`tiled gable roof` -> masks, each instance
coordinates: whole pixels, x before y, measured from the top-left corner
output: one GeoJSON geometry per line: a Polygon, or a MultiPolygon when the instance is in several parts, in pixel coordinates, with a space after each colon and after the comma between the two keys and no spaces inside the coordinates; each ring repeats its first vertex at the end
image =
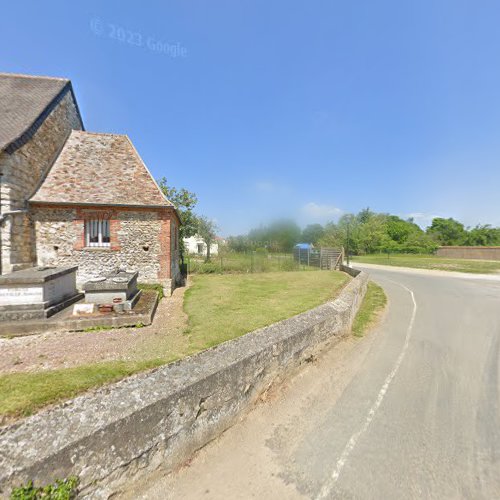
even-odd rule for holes
{"type": "Polygon", "coordinates": [[[174,206],[164,196],[129,139],[126,135],[88,133],[80,131],[72,131],[61,152],[41,185],[30,201],[40,203],[69,204],[116,205],[125,206],[174,206]]]}
{"type": "Polygon", "coordinates": [[[38,128],[47,116],[67,92],[72,92],[71,82],[67,79],[14,74],[6,73],[0,73],[0,151],[5,150],[10,153],[14,151],[28,140],[38,128]]]}

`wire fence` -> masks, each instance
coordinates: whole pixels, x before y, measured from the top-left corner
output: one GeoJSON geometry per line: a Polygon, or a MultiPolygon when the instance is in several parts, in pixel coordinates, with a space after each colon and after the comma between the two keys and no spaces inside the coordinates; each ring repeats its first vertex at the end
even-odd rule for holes
{"type": "Polygon", "coordinates": [[[229,252],[222,254],[212,255],[210,261],[206,261],[205,256],[186,255],[185,260],[188,274],[225,273],[253,273],[308,270],[317,270],[318,268],[295,260],[293,253],[271,253],[255,251],[247,252],[229,252]]]}
{"type": "Polygon", "coordinates": [[[335,250],[335,255],[325,249],[318,250],[318,254],[308,255],[304,252],[300,253],[274,253],[258,251],[234,252],[226,252],[211,256],[209,262],[203,255],[186,255],[184,261],[188,274],[227,273],[254,273],[288,271],[310,271],[322,269],[334,269],[341,250],[335,250]]]}

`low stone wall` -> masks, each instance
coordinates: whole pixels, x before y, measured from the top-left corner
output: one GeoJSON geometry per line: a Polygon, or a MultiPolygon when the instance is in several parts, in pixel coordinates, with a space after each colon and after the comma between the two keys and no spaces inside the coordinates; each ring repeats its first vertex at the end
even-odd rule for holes
{"type": "Polygon", "coordinates": [[[339,266],[339,270],[344,272],[348,274],[353,277],[357,277],[361,272],[360,270],[353,268],[343,264],[340,264],[339,266]]]}
{"type": "Polygon", "coordinates": [[[485,260],[500,260],[500,247],[463,246],[444,246],[437,249],[436,254],[438,257],[449,258],[472,259],[485,260]]]}
{"type": "Polygon", "coordinates": [[[196,451],[232,425],[272,384],[281,380],[313,355],[349,332],[366,290],[368,276],[362,272],[345,287],[337,299],[304,313],[251,333],[189,358],[94,391],[14,424],[0,429],[0,494],[8,495],[12,487],[31,480],[44,484],[58,478],[76,475],[80,480],[82,498],[106,498],[125,487],[133,475],[145,475],[159,466],[168,471],[181,464],[196,451]]]}

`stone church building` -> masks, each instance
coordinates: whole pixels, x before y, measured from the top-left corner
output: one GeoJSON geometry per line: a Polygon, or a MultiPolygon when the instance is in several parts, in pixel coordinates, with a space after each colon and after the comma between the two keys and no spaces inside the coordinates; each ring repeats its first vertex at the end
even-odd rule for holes
{"type": "Polygon", "coordinates": [[[179,278],[178,232],[180,221],[175,207],[166,199],[128,137],[124,135],[93,133],[85,131],[71,82],[65,79],[0,73],[0,275],[34,266],[63,266],[78,265],[78,282],[112,272],[117,268],[139,272],[139,282],[160,283],[167,288],[172,287],[179,278]]]}

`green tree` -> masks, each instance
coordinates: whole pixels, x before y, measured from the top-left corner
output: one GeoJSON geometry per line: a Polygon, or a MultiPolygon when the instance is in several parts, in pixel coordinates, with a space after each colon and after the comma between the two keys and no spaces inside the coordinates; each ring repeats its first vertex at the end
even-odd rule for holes
{"type": "Polygon", "coordinates": [[[451,218],[446,219],[442,218],[434,218],[431,225],[427,230],[427,232],[435,241],[441,245],[461,245],[465,242],[467,235],[463,224],[451,218]]]}
{"type": "Polygon", "coordinates": [[[413,223],[404,220],[397,216],[393,215],[389,215],[387,218],[387,233],[390,238],[394,241],[398,243],[404,243],[412,232],[418,232],[418,230],[413,223]]]}
{"type": "Polygon", "coordinates": [[[317,244],[319,240],[324,236],[325,230],[321,224],[310,224],[304,228],[301,235],[301,239],[303,243],[311,243],[315,245],[317,244]]]}
{"type": "Polygon", "coordinates": [[[250,231],[248,235],[248,238],[253,246],[268,248],[269,250],[276,251],[287,252],[291,251],[294,245],[300,241],[301,233],[300,227],[293,221],[288,219],[283,219],[274,222],[267,226],[261,226],[250,231]]]}
{"type": "Polygon", "coordinates": [[[211,255],[211,246],[215,240],[216,236],[217,227],[215,223],[211,220],[204,216],[197,216],[197,233],[203,240],[207,247],[206,261],[210,261],[211,255]]]}
{"type": "Polygon", "coordinates": [[[252,249],[252,245],[247,235],[240,235],[238,236],[230,236],[227,241],[227,245],[230,250],[236,252],[246,252],[252,249]]]}
{"type": "Polygon", "coordinates": [[[500,228],[494,228],[489,225],[477,225],[477,226],[467,231],[465,242],[466,245],[477,246],[496,246],[500,244],[500,228]]]}
{"type": "Polygon", "coordinates": [[[344,246],[345,248],[346,232],[340,225],[330,222],[325,225],[323,236],[318,240],[318,245],[322,247],[331,247],[336,248],[344,246]]]}
{"type": "Polygon", "coordinates": [[[337,223],[330,222],[325,225],[323,236],[319,239],[318,244],[323,247],[330,247],[337,248],[342,247],[351,254],[357,254],[359,251],[359,236],[361,225],[357,217],[352,214],[344,214],[337,223]]]}
{"type": "Polygon", "coordinates": [[[382,251],[383,245],[387,246],[390,238],[387,231],[388,225],[388,216],[384,214],[375,214],[365,223],[360,225],[358,240],[359,250],[364,253],[370,254],[378,251],[382,251]]]}
{"type": "Polygon", "coordinates": [[[369,207],[363,209],[357,214],[356,218],[359,223],[363,224],[369,221],[371,217],[375,215],[375,213],[371,211],[369,207]]]}
{"type": "Polygon", "coordinates": [[[428,235],[424,231],[420,230],[419,232],[412,232],[408,237],[404,243],[400,247],[400,251],[404,253],[433,253],[438,247],[435,241],[428,235]]]}
{"type": "Polygon", "coordinates": [[[196,194],[193,193],[184,188],[179,189],[168,185],[166,177],[159,178],[158,184],[163,193],[171,203],[172,202],[176,208],[182,223],[179,230],[179,244],[182,258],[185,250],[184,245],[184,238],[188,238],[195,235],[197,231],[198,219],[194,212],[194,208],[198,201],[196,194]]]}

